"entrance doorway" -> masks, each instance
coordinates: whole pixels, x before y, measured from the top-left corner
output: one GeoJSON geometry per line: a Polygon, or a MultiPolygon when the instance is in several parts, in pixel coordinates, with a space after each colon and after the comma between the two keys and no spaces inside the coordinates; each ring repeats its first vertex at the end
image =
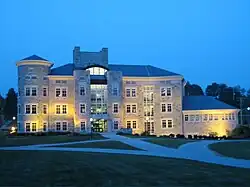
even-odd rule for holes
{"type": "Polygon", "coordinates": [[[92,123],[93,131],[94,132],[107,132],[108,128],[107,127],[107,120],[101,119],[93,119],[92,123]]]}

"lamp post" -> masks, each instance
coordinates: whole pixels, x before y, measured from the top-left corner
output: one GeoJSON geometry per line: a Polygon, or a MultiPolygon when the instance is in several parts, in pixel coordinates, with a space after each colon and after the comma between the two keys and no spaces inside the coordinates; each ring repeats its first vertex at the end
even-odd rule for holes
{"type": "Polygon", "coordinates": [[[90,118],[91,128],[90,136],[90,140],[92,140],[92,130],[93,126],[92,121],[93,123],[93,118],[90,118]]]}
{"type": "Polygon", "coordinates": [[[16,117],[14,116],[12,117],[13,121],[16,120],[16,117]]]}

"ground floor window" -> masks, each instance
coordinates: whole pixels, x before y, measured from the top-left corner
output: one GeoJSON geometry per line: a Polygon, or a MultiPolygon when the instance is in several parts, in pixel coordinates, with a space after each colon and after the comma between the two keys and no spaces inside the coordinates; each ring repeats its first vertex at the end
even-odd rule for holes
{"type": "Polygon", "coordinates": [[[31,130],[32,132],[36,132],[37,131],[37,127],[35,122],[32,122],[32,126],[31,130]]]}
{"type": "Polygon", "coordinates": [[[56,130],[59,131],[61,130],[61,122],[56,122],[56,130]]]}
{"type": "Polygon", "coordinates": [[[119,123],[118,120],[114,120],[113,123],[113,129],[115,130],[119,129],[118,128],[119,123]]]}
{"type": "Polygon", "coordinates": [[[31,130],[31,128],[29,127],[31,127],[29,122],[26,122],[25,125],[25,130],[26,132],[30,132],[31,130]]]}
{"type": "Polygon", "coordinates": [[[128,129],[131,128],[131,121],[127,121],[127,127],[128,129]]]}
{"type": "Polygon", "coordinates": [[[57,121],[56,124],[56,131],[67,131],[68,129],[68,122],[66,121],[57,121]]]}
{"type": "Polygon", "coordinates": [[[173,128],[173,120],[171,119],[162,119],[161,124],[161,125],[163,129],[168,128],[173,128]]]}
{"type": "Polygon", "coordinates": [[[133,129],[136,129],[137,128],[137,124],[136,121],[133,121],[132,124],[133,129]]]}
{"type": "Polygon", "coordinates": [[[86,129],[86,121],[81,121],[80,128],[81,131],[85,131],[86,129]]]}
{"type": "Polygon", "coordinates": [[[46,132],[48,127],[46,126],[48,126],[46,121],[45,123],[44,121],[43,126],[43,131],[46,132]]]}
{"type": "Polygon", "coordinates": [[[68,123],[66,122],[62,122],[62,129],[63,131],[67,131],[68,127],[68,123]]]}

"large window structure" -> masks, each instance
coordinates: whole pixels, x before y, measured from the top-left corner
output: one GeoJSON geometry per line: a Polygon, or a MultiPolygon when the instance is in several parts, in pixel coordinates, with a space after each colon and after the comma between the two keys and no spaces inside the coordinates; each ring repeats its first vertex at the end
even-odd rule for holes
{"type": "Polygon", "coordinates": [[[90,71],[90,75],[105,75],[105,73],[107,70],[101,67],[92,67],[85,70],[90,71]]]}
{"type": "Polygon", "coordinates": [[[107,114],[107,85],[91,85],[91,113],[94,114],[107,114]]]}

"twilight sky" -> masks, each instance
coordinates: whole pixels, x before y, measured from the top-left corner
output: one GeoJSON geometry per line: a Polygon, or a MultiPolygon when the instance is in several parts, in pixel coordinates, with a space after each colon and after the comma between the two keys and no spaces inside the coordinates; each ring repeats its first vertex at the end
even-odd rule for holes
{"type": "Polygon", "coordinates": [[[72,61],[72,49],[78,44],[82,50],[93,51],[98,51],[103,47],[109,47],[109,63],[128,64],[148,64],[163,68],[183,75],[185,79],[198,84],[204,88],[213,81],[226,83],[232,86],[239,84],[246,89],[250,88],[249,74],[250,66],[250,0],[244,0],[42,0],[38,1],[30,0],[0,0],[0,93],[5,94],[10,87],[17,88],[17,74],[15,62],[30,55],[35,54],[54,62],[56,67],[72,61]]]}

